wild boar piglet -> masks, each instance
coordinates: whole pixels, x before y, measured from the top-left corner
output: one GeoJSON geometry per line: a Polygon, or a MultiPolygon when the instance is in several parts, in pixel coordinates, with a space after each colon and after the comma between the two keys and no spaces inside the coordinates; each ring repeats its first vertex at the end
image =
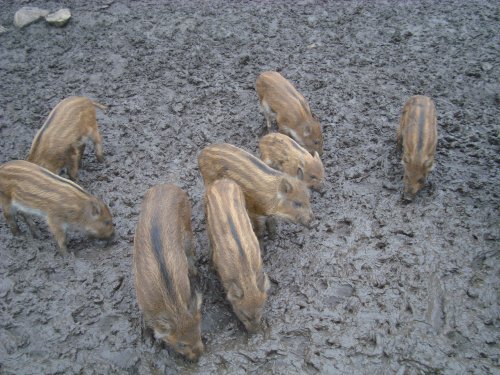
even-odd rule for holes
{"type": "Polygon", "coordinates": [[[152,187],[146,194],[143,201],[134,239],[133,260],[136,293],[138,304],[143,314],[145,323],[154,330],[155,337],[162,340],[176,351],[191,360],[197,360],[205,349],[201,339],[201,294],[192,291],[190,277],[195,274],[193,259],[193,246],[191,226],[191,208],[187,194],[172,184],[163,184],[152,187]]]}
{"type": "Polygon", "coordinates": [[[82,157],[88,139],[92,139],[98,161],[104,161],[102,139],[98,129],[95,107],[106,110],[106,107],[93,101],[86,97],[71,96],[61,101],[50,113],[47,119],[34,138],[27,160],[43,167],[58,175],[65,167],[71,180],[76,180],[82,157]]]}
{"type": "Polygon", "coordinates": [[[324,167],[318,153],[314,150],[314,156],[289,137],[280,133],[270,133],[260,138],[259,147],[262,160],[272,168],[283,172],[304,181],[308,187],[319,191],[322,190],[324,183],[324,167]]]}
{"type": "Polygon", "coordinates": [[[437,122],[435,105],[429,97],[418,95],[410,98],[405,104],[397,133],[397,137],[398,145],[403,148],[402,164],[404,165],[404,189],[403,198],[407,200],[412,200],[415,196],[417,192],[421,190],[430,171],[434,170],[434,160],[437,143],[437,122]]]}
{"type": "Polygon", "coordinates": [[[69,226],[82,231],[98,238],[110,238],[114,232],[112,217],[108,207],[99,199],[91,195],[75,183],[57,175],[38,165],[23,160],[9,161],[0,167],[0,200],[6,220],[14,234],[18,234],[20,230],[16,221],[16,215],[18,211],[26,221],[31,231],[35,235],[37,231],[30,215],[40,216],[46,219],[48,225],[58,244],[61,254],[66,254],[66,230],[69,226]]]}
{"type": "Polygon", "coordinates": [[[227,298],[231,304],[236,315],[244,325],[248,332],[254,333],[260,328],[263,306],[266,300],[269,287],[269,280],[263,269],[259,244],[246,210],[244,193],[237,183],[228,179],[220,179],[208,186],[205,197],[205,209],[207,220],[207,226],[212,249],[212,262],[227,293],[227,298]]]}
{"type": "Polygon", "coordinates": [[[259,159],[244,150],[229,144],[213,144],[202,150],[198,158],[198,163],[206,187],[221,178],[227,178],[236,182],[242,189],[245,196],[246,206],[257,234],[261,237],[263,228],[263,220],[268,216],[277,217],[307,226],[312,222],[313,215],[310,205],[310,195],[307,186],[300,180],[273,169],[268,166],[259,159]]]}
{"type": "Polygon", "coordinates": [[[316,151],[321,156],[323,153],[323,136],[320,123],[312,113],[308,103],[304,97],[299,93],[293,85],[278,72],[269,71],[261,73],[256,82],[256,90],[259,98],[260,108],[266,119],[268,129],[271,129],[272,119],[276,120],[279,131],[291,137],[307,150],[312,153],[316,151]]]}

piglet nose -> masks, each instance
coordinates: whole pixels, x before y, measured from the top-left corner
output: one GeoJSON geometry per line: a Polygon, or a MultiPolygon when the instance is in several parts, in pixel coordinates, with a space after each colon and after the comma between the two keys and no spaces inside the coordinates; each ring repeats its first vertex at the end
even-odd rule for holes
{"type": "Polygon", "coordinates": [[[324,182],[320,183],[319,183],[313,186],[312,185],[312,190],[313,190],[321,194],[323,192],[324,188],[324,182]]]}
{"type": "Polygon", "coordinates": [[[261,327],[259,322],[253,322],[255,323],[248,324],[246,327],[248,333],[253,334],[257,333],[260,329],[261,327]]]}
{"type": "Polygon", "coordinates": [[[312,227],[312,224],[314,220],[314,216],[311,211],[309,215],[303,222],[304,225],[309,229],[313,228],[312,227]]]}
{"type": "Polygon", "coordinates": [[[193,348],[191,355],[190,354],[189,359],[194,361],[198,361],[200,357],[204,350],[204,348],[203,344],[200,344],[193,348]]]}
{"type": "Polygon", "coordinates": [[[407,203],[412,202],[414,198],[414,194],[405,191],[402,196],[403,201],[405,201],[407,203]]]}

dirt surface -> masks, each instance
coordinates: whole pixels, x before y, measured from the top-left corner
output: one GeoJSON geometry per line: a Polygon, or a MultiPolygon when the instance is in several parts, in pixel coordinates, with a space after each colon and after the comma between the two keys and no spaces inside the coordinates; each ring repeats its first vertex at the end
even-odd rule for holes
{"type": "Polygon", "coordinates": [[[73,255],[61,259],[45,224],[40,221],[42,240],[12,236],[3,217],[0,221],[0,373],[11,374],[338,374],[421,374],[499,374],[499,137],[499,6],[493,1],[366,1],[301,2],[292,7],[288,2],[190,1],[3,1],[0,22],[8,31],[0,36],[0,162],[26,157],[34,135],[52,108],[67,95],[85,95],[111,107],[98,115],[107,161],[98,164],[89,146],[80,173],[80,185],[106,201],[115,217],[117,236],[109,245],[72,232],[68,246],[73,255]],[[209,244],[202,205],[204,187],[197,166],[197,153],[212,142],[229,142],[256,154],[265,125],[253,86],[258,73],[277,69],[303,93],[324,127],[327,187],[324,193],[311,195],[316,219],[312,229],[281,222],[276,240],[265,239],[264,264],[273,283],[264,314],[268,328],[261,334],[249,336],[233,314],[208,259],[209,244]],[[188,193],[192,201],[197,266],[201,274],[198,288],[204,293],[202,334],[207,350],[198,363],[189,363],[170,350],[142,338],[131,270],[133,237],[142,198],[148,187],[165,182],[175,183],[188,193]],[[435,170],[431,174],[428,185],[413,203],[404,204],[401,199],[403,173],[395,143],[396,129],[404,102],[415,93],[433,97],[437,106],[439,139],[435,170]],[[68,6],[74,16],[65,28],[56,28],[41,21],[18,30],[12,25],[14,12],[26,4],[53,10],[68,6]]]}

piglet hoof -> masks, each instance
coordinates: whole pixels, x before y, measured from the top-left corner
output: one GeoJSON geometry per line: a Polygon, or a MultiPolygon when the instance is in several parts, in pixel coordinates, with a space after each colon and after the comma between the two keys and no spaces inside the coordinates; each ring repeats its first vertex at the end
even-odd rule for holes
{"type": "Polygon", "coordinates": [[[267,245],[264,241],[263,239],[259,239],[259,243],[260,249],[262,254],[267,254],[267,245]]]}
{"type": "Polygon", "coordinates": [[[20,236],[21,234],[21,232],[18,226],[14,227],[10,227],[12,235],[16,236],[20,236]]]}
{"type": "Polygon", "coordinates": [[[41,237],[41,232],[37,230],[30,230],[31,236],[35,239],[40,239],[41,237]]]}
{"type": "Polygon", "coordinates": [[[266,220],[266,227],[269,241],[270,240],[274,240],[276,239],[277,229],[277,222],[275,218],[271,217],[266,220]]]}
{"type": "Polygon", "coordinates": [[[59,247],[58,252],[61,256],[62,257],[66,257],[68,255],[67,248],[65,247],[61,248],[60,249],[59,247]]]}
{"type": "Polygon", "coordinates": [[[190,263],[189,265],[188,263],[188,273],[190,277],[197,278],[199,274],[198,275],[198,271],[194,264],[190,263]]]}
{"type": "Polygon", "coordinates": [[[96,157],[98,161],[99,162],[101,163],[105,161],[105,159],[104,155],[100,154],[101,155],[96,155],[96,157]]]}

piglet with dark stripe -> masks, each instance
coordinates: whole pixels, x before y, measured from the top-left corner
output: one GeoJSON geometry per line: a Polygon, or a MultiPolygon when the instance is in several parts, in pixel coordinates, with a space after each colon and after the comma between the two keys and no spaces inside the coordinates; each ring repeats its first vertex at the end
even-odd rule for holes
{"type": "Polygon", "coordinates": [[[61,177],[35,164],[21,160],[7,162],[0,166],[0,202],[2,206],[4,215],[13,233],[18,234],[20,230],[16,222],[16,215],[18,211],[26,221],[31,231],[35,235],[37,231],[30,216],[33,215],[45,218],[50,229],[58,243],[61,254],[66,254],[66,228],[71,227],[81,230],[99,238],[110,238],[114,231],[111,214],[107,206],[99,199],[91,195],[79,186],[71,181],[61,177]]]}
{"type": "Polygon", "coordinates": [[[321,156],[323,152],[323,137],[320,124],[317,119],[313,116],[308,103],[304,97],[299,93],[293,85],[278,72],[269,71],[261,73],[256,81],[256,90],[259,98],[260,108],[266,119],[268,128],[270,131],[272,119],[276,119],[279,131],[291,137],[307,150],[312,153],[316,151],[321,156]]]}
{"type": "Polygon", "coordinates": [[[308,226],[314,217],[310,205],[310,195],[307,186],[301,181],[269,167],[259,159],[244,150],[229,144],[215,144],[207,147],[201,151],[197,160],[206,186],[221,178],[228,178],[239,184],[245,196],[246,206],[255,229],[260,237],[263,231],[263,219],[268,216],[278,217],[308,226]]]}
{"type": "Polygon", "coordinates": [[[106,109],[103,105],[94,102],[88,98],[74,96],[65,99],[56,105],[34,138],[27,160],[43,167],[57,174],[65,167],[71,180],[76,180],[82,156],[88,139],[91,139],[94,144],[96,156],[99,162],[104,160],[101,136],[98,129],[95,107],[106,109]]]}
{"type": "Polygon", "coordinates": [[[197,360],[204,350],[204,346],[201,340],[201,312],[201,295],[191,291],[190,278],[195,272],[193,261],[193,246],[191,226],[191,209],[187,194],[174,185],[164,184],[151,188],[146,194],[143,201],[134,240],[133,261],[136,294],[139,306],[143,313],[146,325],[152,328],[157,339],[161,339],[181,354],[192,360],[197,360]]]}
{"type": "Polygon", "coordinates": [[[283,172],[304,181],[308,187],[317,190],[321,190],[324,183],[324,167],[318,153],[315,151],[313,156],[290,137],[280,133],[271,133],[264,136],[260,139],[259,146],[262,160],[272,168],[283,172]]]}
{"type": "Polygon", "coordinates": [[[263,269],[258,239],[255,235],[245,207],[245,198],[242,190],[236,182],[226,179],[220,179],[208,186],[205,197],[205,208],[208,230],[212,248],[212,260],[227,293],[227,298],[230,302],[236,315],[245,326],[248,332],[253,333],[259,329],[262,315],[263,306],[267,298],[267,291],[269,287],[269,280],[263,269]]]}
{"type": "Polygon", "coordinates": [[[402,163],[405,169],[404,180],[404,193],[403,197],[407,200],[412,200],[418,191],[422,189],[428,174],[434,167],[434,159],[437,142],[437,123],[435,106],[432,100],[425,96],[418,95],[410,98],[405,104],[397,134],[398,145],[403,147],[403,154],[402,163]]]}

